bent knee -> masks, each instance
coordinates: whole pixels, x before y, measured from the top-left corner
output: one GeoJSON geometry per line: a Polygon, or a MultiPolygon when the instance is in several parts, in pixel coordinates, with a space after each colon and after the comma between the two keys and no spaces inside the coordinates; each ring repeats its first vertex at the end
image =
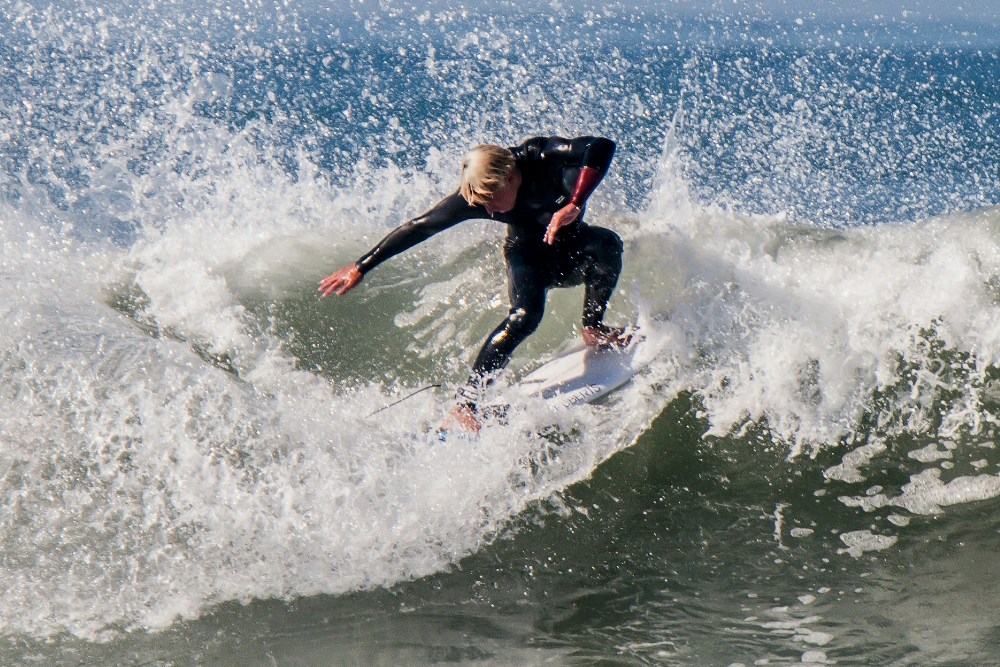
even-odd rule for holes
{"type": "Polygon", "coordinates": [[[592,240],[590,245],[595,249],[598,255],[608,257],[620,257],[623,253],[624,245],[619,235],[615,232],[609,229],[599,228],[591,228],[593,232],[592,240]]]}
{"type": "Polygon", "coordinates": [[[522,335],[527,335],[535,331],[538,327],[542,319],[542,312],[532,310],[530,311],[524,308],[512,308],[509,313],[507,319],[507,329],[514,331],[522,335]]]}

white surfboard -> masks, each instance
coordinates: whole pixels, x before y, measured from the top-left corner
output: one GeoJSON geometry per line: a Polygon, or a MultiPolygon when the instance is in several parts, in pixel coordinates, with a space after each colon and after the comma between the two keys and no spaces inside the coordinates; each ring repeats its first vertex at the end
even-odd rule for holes
{"type": "MultiPolygon", "coordinates": [[[[625,384],[643,369],[656,353],[656,348],[646,338],[640,338],[624,349],[596,350],[582,345],[559,355],[500,392],[501,402],[485,409],[497,409],[502,413],[513,403],[540,399],[553,409],[559,411],[595,401],[625,384]]],[[[438,428],[428,432],[414,433],[409,436],[416,442],[437,445],[455,440],[475,441],[479,436],[459,429],[454,430],[438,428]]]]}
{"type": "Polygon", "coordinates": [[[518,391],[539,397],[556,409],[567,409],[577,405],[592,402],[625,384],[646,366],[647,360],[638,354],[645,341],[639,340],[624,349],[597,350],[587,347],[581,347],[565,353],[549,361],[527,375],[514,385],[518,391]]]}

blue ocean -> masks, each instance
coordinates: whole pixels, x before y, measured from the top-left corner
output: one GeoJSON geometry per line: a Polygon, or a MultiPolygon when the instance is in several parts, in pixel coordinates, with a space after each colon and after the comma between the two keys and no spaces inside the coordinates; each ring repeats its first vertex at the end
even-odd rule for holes
{"type": "MultiPolygon", "coordinates": [[[[1000,12],[995,2],[559,0],[549,2],[189,0],[0,0],[0,663],[7,665],[354,665],[983,666],[1000,664],[1000,12]],[[461,156],[476,143],[513,145],[535,135],[604,135],[617,141],[616,161],[588,205],[588,222],[614,229],[625,242],[625,267],[606,321],[639,326],[658,354],[631,383],[594,404],[556,413],[529,401],[485,425],[478,441],[422,439],[445,415],[482,342],[508,311],[500,223],[466,221],[379,267],[347,296],[320,300],[316,284],[457,187],[461,156]]],[[[517,352],[500,385],[509,385],[578,340],[582,289],[552,290],[543,325],[517,352]]]]}

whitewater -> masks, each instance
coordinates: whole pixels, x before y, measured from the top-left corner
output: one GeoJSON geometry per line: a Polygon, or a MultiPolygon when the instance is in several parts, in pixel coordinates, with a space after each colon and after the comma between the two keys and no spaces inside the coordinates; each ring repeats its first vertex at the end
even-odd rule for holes
{"type": "MultiPolygon", "coordinates": [[[[890,572],[935,535],[953,550],[972,543],[986,559],[995,545],[1000,476],[996,426],[1000,415],[1000,195],[996,45],[926,19],[762,27],[746,18],[620,5],[570,9],[586,39],[567,37],[565,17],[542,6],[477,15],[445,3],[420,12],[390,3],[337,9],[250,2],[222,13],[155,3],[133,14],[115,3],[41,6],[3,3],[0,228],[0,634],[6,659],[135,664],[291,664],[312,654],[276,640],[287,630],[322,644],[329,663],[585,664],[603,659],[632,664],[917,664],[928,656],[983,665],[1000,618],[973,605],[962,630],[950,635],[912,607],[867,646],[844,628],[847,604],[885,606],[856,592],[877,580],[885,597],[902,586],[890,572]],[[615,229],[626,243],[625,268],[607,320],[638,325],[660,349],[649,369],[605,401],[557,416],[534,404],[513,405],[508,421],[487,423],[476,444],[414,438],[439,422],[483,339],[507,311],[499,224],[471,220],[378,268],[349,297],[319,301],[316,283],[455,188],[462,152],[481,139],[511,144],[540,131],[571,136],[599,131],[618,140],[620,157],[589,205],[589,221],[615,229]],[[419,618],[430,649],[322,631],[329,615],[374,618],[403,634],[419,618]],[[447,630],[469,614],[499,627],[459,640],[447,630]],[[925,43],[894,41],[916,25],[925,43]],[[214,638],[216,631],[243,637],[243,648],[214,638]],[[443,385],[379,411],[429,384],[443,385]],[[583,71],[574,85],[550,86],[583,71]]],[[[517,352],[504,382],[513,382],[579,337],[580,290],[552,291],[543,325],[517,352]]],[[[959,556],[930,556],[927,570],[963,562],[959,556]]]]}

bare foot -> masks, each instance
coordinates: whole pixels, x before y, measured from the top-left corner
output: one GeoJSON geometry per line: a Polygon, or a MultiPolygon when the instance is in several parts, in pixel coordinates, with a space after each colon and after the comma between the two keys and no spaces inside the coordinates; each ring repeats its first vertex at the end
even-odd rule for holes
{"type": "Polygon", "coordinates": [[[441,425],[440,430],[454,430],[456,427],[462,430],[478,435],[481,429],[481,424],[475,412],[468,406],[461,405],[455,407],[441,425]]]}
{"type": "Polygon", "coordinates": [[[633,339],[633,334],[628,332],[624,328],[614,327],[608,327],[604,325],[600,325],[596,327],[586,327],[583,331],[583,340],[587,346],[599,350],[605,350],[613,348],[618,349],[623,349],[629,345],[633,339]]]}

